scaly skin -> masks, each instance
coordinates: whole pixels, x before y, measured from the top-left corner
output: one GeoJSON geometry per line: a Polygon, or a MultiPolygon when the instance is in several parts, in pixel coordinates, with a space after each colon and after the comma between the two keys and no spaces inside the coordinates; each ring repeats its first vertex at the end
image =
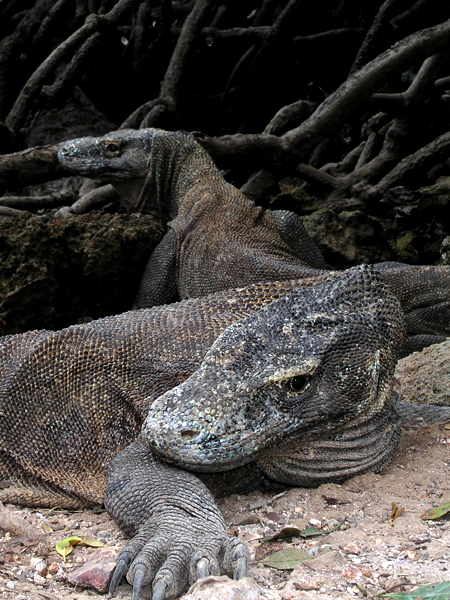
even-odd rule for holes
{"type": "MultiPolygon", "coordinates": [[[[403,314],[397,299],[368,267],[358,267],[335,279],[317,286],[314,291],[300,290],[276,301],[246,319],[227,328],[207,353],[199,369],[182,384],[160,396],[151,406],[141,434],[157,455],[178,466],[199,472],[224,471],[239,467],[262,456],[269,462],[274,448],[295,446],[299,455],[303,446],[347,438],[349,431],[354,433],[364,424],[364,438],[384,430],[384,438],[376,443],[376,454],[385,462],[384,449],[396,444],[389,439],[398,440],[398,426],[390,418],[393,373],[403,341],[403,314]]],[[[361,464],[375,448],[360,443],[361,464]]],[[[304,484],[303,471],[300,481],[291,478],[290,483],[304,484]]],[[[311,462],[311,457],[305,452],[304,462],[311,462]]],[[[324,480],[336,479],[328,472],[324,480]]],[[[380,464],[372,464],[371,468],[380,468],[380,464]]],[[[355,452],[352,460],[359,460],[355,452]]],[[[338,470],[335,477],[342,479],[338,470]]]]}
{"type": "MultiPolygon", "coordinates": [[[[2,338],[0,349],[0,500],[28,505],[75,507],[104,501],[110,513],[132,539],[120,555],[111,590],[125,574],[134,587],[134,598],[138,598],[142,585],[152,581],[155,599],[178,596],[194,578],[223,571],[237,577],[244,575],[248,556],[244,544],[229,534],[210,493],[196,476],[183,468],[199,469],[199,455],[210,472],[200,478],[220,494],[232,480],[241,492],[248,478],[255,482],[262,477],[304,485],[337,480],[369,470],[380,469],[389,462],[399,436],[399,420],[391,393],[393,368],[403,335],[403,318],[398,301],[376,273],[364,266],[343,273],[331,273],[304,280],[262,284],[167,306],[131,312],[57,332],[35,332],[2,338]],[[165,430],[176,450],[173,455],[164,447],[155,421],[165,428],[166,406],[187,394],[187,390],[207,408],[216,410],[219,418],[208,421],[186,400],[165,430]],[[246,407],[233,423],[227,406],[235,392],[246,407]],[[184,469],[155,457],[148,443],[164,454],[184,469]],[[223,449],[233,440],[226,453],[208,454],[213,446],[220,447],[223,433],[223,449]],[[260,450],[245,441],[256,433],[260,450]],[[305,376],[310,377],[302,390],[294,389],[305,376]],[[218,368],[225,384],[215,386],[218,368]],[[251,367],[252,361],[260,367],[260,378],[251,367]],[[244,465],[231,471],[219,472],[234,465],[244,465]],[[246,344],[252,360],[245,359],[246,344]],[[140,427],[147,418],[141,438],[140,427]],[[177,419],[181,430],[175,434],[177,419]]],[[[413,292],[397,289],[404,302],[420,297],[421,279],[408,278],[413,292]]],[[[432,420],[448,419],[449,410],[442,409],[432,420]]],[[[449,271],[440,270],[442,284],[449,271]]],[[[382,274],[387,280],[393,271],[382,274]]]]}

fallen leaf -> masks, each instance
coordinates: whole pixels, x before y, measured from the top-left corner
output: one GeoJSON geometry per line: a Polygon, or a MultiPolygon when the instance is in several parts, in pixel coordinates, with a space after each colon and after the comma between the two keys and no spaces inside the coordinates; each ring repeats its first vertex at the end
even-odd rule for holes
{"type": "Polygon", "coordinates": [[[390,525],[393,526],[394,524],[394,520],[401,516],[404,512],[405,508],[399,508],[395,502],[393,502],[392,505],[392,511],[389,520],[390,525]]]}
{"type": "Polygon", "coordinates": [[[307,552],[295,547],[287,547],[264,558],[262,562],[264,565],[281,570],[294,569],[299,564],[306,560],[311,560],[313,557],[307,552]]]}
{"type": "Polygon", "coordinates": [[[106,544],[95,538],[87,536],[81,536],[80,540],[79,545],[85,545],[91,547],[104,547],[106,544]]]}
{"type": "Polygon", "coordinates": [[[98,539],[87,536],[71,536],[60,541],[56,545],[56,550],[63,558],[66,563],[66,557],[72,552],[74,545],[84,545],[92,547],[101,547],[106,545],[98,539]]]}
{"type": "Polygon", "coordinates": [[[450,512],[450,503],[446,503],[436,507],[432,508],[427,511],[422,515],[421,514],[421,519],[426,520],[434,520],[439,518],[445,515],[450,512]]]}
{"type": "Polygon", "coordinates": [[[295,527],[288,526],[284,527],[278,532],[271,536],[263,538],[262,542],[269,542],[285,538],[294,537],[302,537],[304,538],[321,535],[325,535],[334,531],[338,529],[346,522],[344,518],[339,524],[332,528],[328,529],[317,529],[313,527],[308,527],[301,530],[295,527]]]}
{"type": "Polygon", "coordinates": [[[72,551],[74,545],[78,544],[81,539],[79,536],[72,536],[59,541],[56,545],[56,550],[63,558],[66,563],[66,558],[72,551]]]}
{"type": "Polygon", "coordinates": [[[414,589],[407,592],[382,594],[380,597],[387,598],[391,598],[397,600],[449,600],[450,596],[450,582],[446,582],[429,584],[414,589]]]}

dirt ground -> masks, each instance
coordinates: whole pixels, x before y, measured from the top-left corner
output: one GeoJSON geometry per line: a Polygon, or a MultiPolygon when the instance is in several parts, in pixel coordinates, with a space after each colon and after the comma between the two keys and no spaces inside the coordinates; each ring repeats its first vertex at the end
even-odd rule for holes
{"type": "MultiPolygon", "coordinates": [[[[246,496],[231,496],[219,502],[230,528],[249,544],[252,559],[250,575],[260,587],[261,597],[270,600],[327,600],[334,598],[370,597],[402,583],[422,584],[450,580],[450,520],[428,521],[420,519],[425,510],[449,501],[449,458],[450,426],[434,425],[404,435],[394,462],[381,474],[368,474],[354,478],[341,485],[327,484],[315,489],[294,488],[267,494],[256,492],[246,496]],[[291,570],[280,570],[264,566],[263,561],[266,556],[289,545],[308,551],[309,558],[291,570]],[[335,526],[345,519],[341,528],[329,534],[305,539],[295,537],[268,543],[261,540],[288,525],[302,529],[311,525],[325,529],[335,526]],[[389,524],[393,501],[404,510],[402,515],[389,524]]],[[[15,516],[24,519],[43,533],[38,539],[16,538],[3,531],[0,540],[0,598],[23,600],[85,600],[99,596],[95,591],[76,588],[67,581],[68,574],[85,563],[98,549],[78,546],[67,558],[66,565],[55,549],[56,542],[70,535],[90,535],[104,541],[108,547],[119,549],[124,543],[124,538],[114,523],[105,512],[97,514],[90,510],[78,512],[33,510],[9,506],[15,516]]],[[[124,583],[115,594],[118,599],[131,598],[131,588],[124,583]]],[[[150,598],[150,589],[145,589],[143,597],[150,598]]]]}

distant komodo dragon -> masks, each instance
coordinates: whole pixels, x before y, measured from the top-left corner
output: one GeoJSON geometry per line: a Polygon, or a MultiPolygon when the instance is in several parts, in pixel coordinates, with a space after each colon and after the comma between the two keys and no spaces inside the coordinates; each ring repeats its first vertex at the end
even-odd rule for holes
{"type": "Polygon", "coordinates": [[[110,585],[111,594],[124,575],[133,586],[133,599],[138,600],[142,586],[153,583],[153,600],[176,597],[197,577],[225,572],[239,579],[245,574],[249,555],[243,541],[231,536],[208,488],[217,493],[243,492],[265,478],[294,485],[310,486],[384,468],[390,461],[399,439],[401,425],[449,419],[450,409],[408,406],[398,403],[392,391],[394,369],[404,338],[404,310],[427,330],[429,321],[448,329],[450,269],[386,269],[382,274],[365,265],[340,273],[322,271],[300,280],[262,283],[165,306],[135,311],[58,331],[36,331],[0,338],[0,500],[24,505],[73,508],[103,501],[111,515],[132,539],[122,551],[110,585]]]}
{"type": "Polygon", "coordinates": [[[120,130],[98,138],[87,137],[67,142],[60,150],[58,156],[63,166],[70,171],[103,182],[111,183],[134,210],[146,211],[152,208],[169,216],[168,231],[153,253],[145,270],[134,308],[144,308],[172,302],[178,296],[182,299],[197,297],[227,289],[232,289],[259,282],[299,278],[305,276],[314,269],[326,269],[326,264],[320,252],[308,233],[300,217],[289,211],[264,211],[226,181],[208,154],[189,134],[152,129],[120,130]]]}

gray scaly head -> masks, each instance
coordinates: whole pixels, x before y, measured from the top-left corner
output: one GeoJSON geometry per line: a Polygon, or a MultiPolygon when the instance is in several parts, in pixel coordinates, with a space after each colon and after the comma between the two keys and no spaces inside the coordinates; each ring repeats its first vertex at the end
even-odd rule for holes
{"type": "Polygon", "coordinates": [[[78,174],[106,183],[118,180],[130,180],[145,177],[148,169],[148,161],[154,139],[160,132],[156,129],[147,129],[143,130],[119,130],[97,138],[87,137],[76,139],[67,142],[59,149],[58,158],[61,164],[67,169],[78,174]]]}
{"type": "Polygon", "coordinates": [[[179,207],[178,203],[192,184],[201,179],[203,170],[219,173],[208,155],[194,139],[192,135],[181,132],[170,132],[159,129],[148,128],[138,130],[128,129],[118,130],[97,138],[91,137],[81,138],[66,142],[58,151],[58,158],[63,167],[70,171],[103,183],[111,183],[121,196],[129,202],[133,209],[146,212],[149,208],[157,208],[160,214],[166,209],[171,220],[177,216],[179,207]]]}
{"type": "Polygon", "coordinates": [[[363,427],[368,422],[378,423],[374,416],[388,412],[393,414],[391,399],[393,375],[404,335],[403,315],[399,303],[373,268],[363,265],[348,270],[339,278],[308,290],[301,290],[274,302],[248,318],[229,327],[217,340],[205,357],[199,369],[187,380],[155,401],[143,426],[142,436],[159,456],[184,468],[200,472],[212,472],[232,469],[265,456],[274,447],[304,438],[313,440],[336,435],[350,427],[363,427]]]}

